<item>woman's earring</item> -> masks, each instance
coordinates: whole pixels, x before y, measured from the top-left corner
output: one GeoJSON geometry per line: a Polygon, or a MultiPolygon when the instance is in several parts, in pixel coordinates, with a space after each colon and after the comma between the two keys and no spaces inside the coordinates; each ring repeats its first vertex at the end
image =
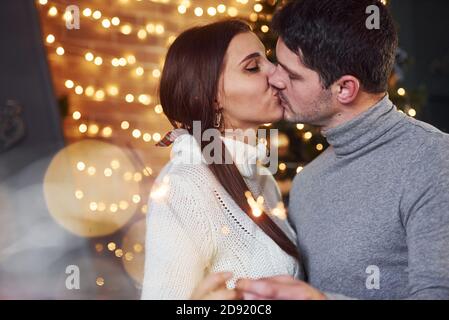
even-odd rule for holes
{"type": "Polygon", "coordinates": [[[220,128],[221,126],[222,115],[221,111],[217,110],[217,113],[215,114],[214,125],[215,128],[220,128]]]}

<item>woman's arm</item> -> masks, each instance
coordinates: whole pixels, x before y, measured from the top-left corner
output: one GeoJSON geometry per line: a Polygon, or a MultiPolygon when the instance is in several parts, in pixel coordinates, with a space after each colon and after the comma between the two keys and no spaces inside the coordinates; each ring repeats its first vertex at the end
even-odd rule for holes
{"type": "Polygon", "coordinates": [[[154,197],[150,198],[149,209],[147,217],[146,250],[144,277],[142,292],[142,299],[189,299],[195,288],[205,276],[205,272],[212,259],[215,247],[210,224],[208,218],[209,213],[205,206],[198,188],[184,177],[176,176],[170,176],[170,181],[163,186],[155,186],[161,190],[153,190],[154,197]]]}

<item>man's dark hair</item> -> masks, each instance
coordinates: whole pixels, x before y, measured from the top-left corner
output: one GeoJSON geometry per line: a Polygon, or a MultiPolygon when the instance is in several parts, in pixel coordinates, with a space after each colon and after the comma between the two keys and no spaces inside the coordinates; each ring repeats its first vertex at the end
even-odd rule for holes
{"type": "Polygon", "coordinates": [[[317,72],[324,87],[328,88],[343,75],[351,75],[357,77],[361,83],[362,89],[371,93],[386,92],[389,77],[393,67],[398,40],[394,23],[389,11],[380,1],[374,0],[298,0],[289,2],[275,14],[273,21],[273,27],[289,49],[297,54],[305,66],[317,72]],[[380,29],[369,29],[365,23],[371,14],[366,12],[367,6],[376,5],[379,9],[380,29]]]}

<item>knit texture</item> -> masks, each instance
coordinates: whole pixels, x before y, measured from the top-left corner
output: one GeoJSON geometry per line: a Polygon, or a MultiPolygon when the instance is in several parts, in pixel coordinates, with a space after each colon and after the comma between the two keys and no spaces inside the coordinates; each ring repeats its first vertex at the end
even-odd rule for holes
{"type": "Polygon", "coordinates": [[[290,204],[289,217],[297,230],[299,248],[302,255],[306,274],[311,285],[323,291],[338,293],[328,297],[341,299],[345,296],[362,299],[449,299],[449,136],[431,126],[400,113],[387,97],[356,118],[324,133],[331,146],[296,176],[290,194],[290,204]]]}
{"type": "MultiPolygon", "coordinates": [[[[149,203],[147,220],[145,272],[141,299],[188,299],[195,288],[208,273],[226,271],[233,272],[234,276],[226,285],[233,289],[238,278],[255,278],[288,274],[298,278],[302,276],[302,271],[295,259],[288,255],[241,210],[213,175],[205,163],[201,162],[202,156],[200,148],[192,135],[182,135],[174,141],[171,159],[157,178],[149,203]]],[[[280,193],[274,179],[267,169],[255,164],[250,161],[260,153],[259,149],[228,138],[223,138],[226,145],[255,198],[263,195],[265,212],[271,212],[282,201],[280,193]],[[263,175],[255,169],[265,170],[263,175]]],[[[294,233],[287,220],[270,215],[292,241],[296,241],[294,233]]]]}

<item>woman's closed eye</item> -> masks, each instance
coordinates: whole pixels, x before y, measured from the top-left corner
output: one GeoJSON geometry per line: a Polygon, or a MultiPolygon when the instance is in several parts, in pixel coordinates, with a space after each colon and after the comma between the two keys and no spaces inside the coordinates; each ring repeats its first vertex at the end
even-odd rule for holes
{"type": "Polygon", "coordinates": [[[252,73],[258,72],[260,69],[260,68],[259,64],[255,61],[252,62],[245,67],[245,70],[252,73]]]}

